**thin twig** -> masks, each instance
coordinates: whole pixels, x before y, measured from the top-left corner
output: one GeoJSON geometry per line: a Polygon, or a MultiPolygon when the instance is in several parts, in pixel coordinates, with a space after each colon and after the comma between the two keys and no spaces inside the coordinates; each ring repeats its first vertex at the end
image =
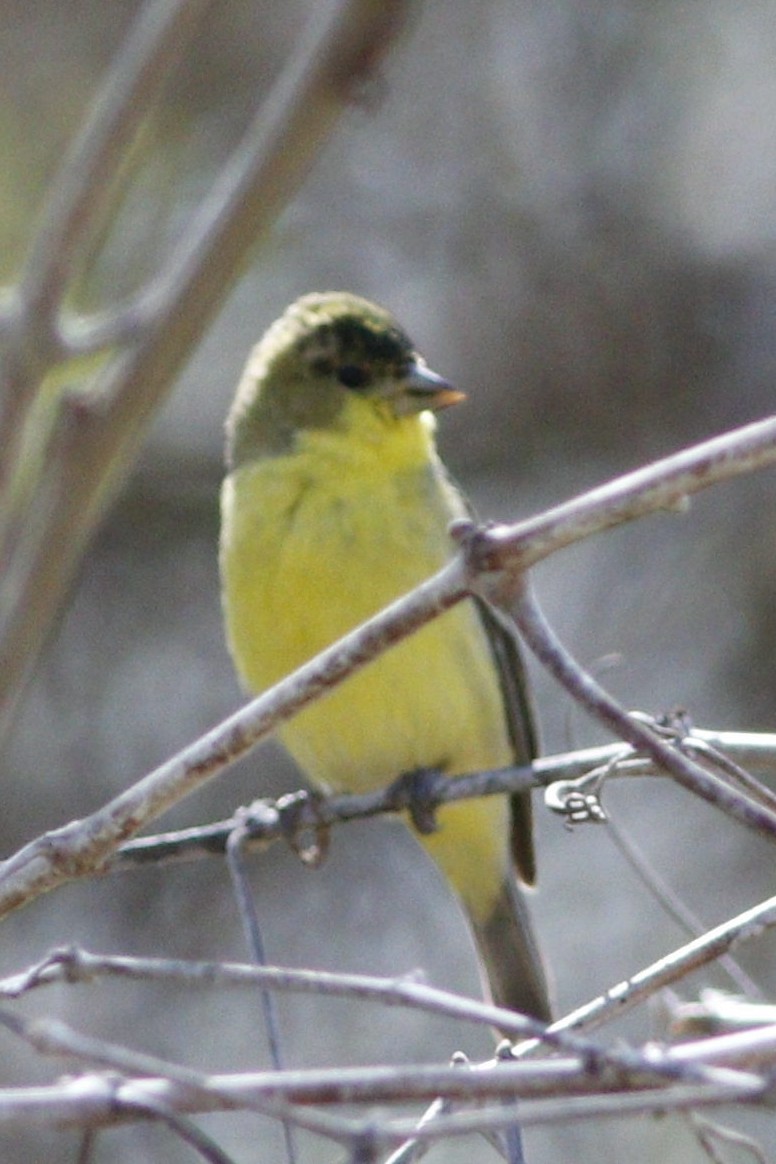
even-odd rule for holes
{"type": "Polygon", "coordinates": [[[262,989],[370,1001],[389,1006],[400,1006],[479,1025],[509,1030],[515,1037],[543,1031],[543,1024],[512,1011],[430,986],[414,977],[386,978],[341,973],[238,964],[127,957],[115,955],[95,955],[73,946],[52,951],[45,959],[22,973],[0,980],[0,997],[17,998],[37,988],[61,982],[82,983],[106,977],[137,981],[171,983],[191,988],[262,989]]]}
{"type": "Polygon", "coordinates": [[[756,1164],[768,1164],[768,1159],[762,1146],[752,1137],[746,1135],[734,1129],[728,1128],[699,1115],[698,1113],[690,1112],[687,1117],[701,1145],[715,1164],[719,1164],[724,1160],[716,1151],[717,1142],[730,1145],[749,1153],[756,1164]]]}
{"type": "MultiPolygon", "coordinates": [[[[103,871],[121,871],[143,864],[190,860],[223,855],[229,835],[237,825],[244,825],[254,846],[265,846],[276,840],[289,839],[284,815],[289,802],[294,806],[293,827],[297,833],[310,832],[344,822],[400,812],[409,807],[407,783],[397,782],[370,793],[321,796],[308,800],[301,792],[275,800],[259,799],[229,819],[128,841],[103,867],[103,871]]],[[[443,804],[483,796],[510,794],[578,779],[593,770],[609,767],[607,779],[666,776],[650,759],[631,751],[623,761],[623,746],[614,744],[534,759],[532,765],[470,773],[451,780],[445,776],[423,783],[423,807],[432,811],[443,804]]],[[[714,732],[693,728],[691,737],[683,736],[680,747],[685,748],[696,737],[702,742],[711,742],[716,750],[723,748],[763,772],[776,773],[776,735],[765,733],[714,732]]]]}
{"type": "MultiPolygon", "coordinates": [[[[246,835],[244,826],[238,826],[233,831],[227,843],[227,862],[245,939],[253,961],[257,967],[266,967],[267,961],[264,939],[254,898],[251,892],[244,860],[244,850],[246,835]]],[[[259,992],[271,1063],[274,1070],[280,1072],[284,1066],[279,1016],[276,995],[263,987],[259,992]]],[[[290,1164],[296,1164],[298,1156],[292,1125],[283,1120],[283,1131],[287,1158],[290,1164]]]]}
{"type": "MultiPolygon", "coordinates": [[[[429,1150],[431,1145],[413,1136],[386,1159],[385,1164],[413,1164],[417,1160],[422,1158],[429,1150]]],[[[428,1124],[434,1123],[441,1115],[446,1114],[452,1109],[448,1100],[436,1099],[428,1107],[418,1122],[418,1128],[422,1128],[428,1124]]]]}
{"type": "MultiPolygon", "coordinates": [[[[60,982],[86,982],[103,977],[179,984],[186,987],[230,989],[252,987],[373,1001],[381,1004],[415,1008],[439,1015],[511,1031],[513,1037],[525,1036],[529,1029],[542,1029],[521,1015],[472,999],[467,999],[409,978],[383,978],[327,972],[236,964],[96,955],[72,946],[52,951],[40,964],[0,981],[0,995],[14,999],[38,987],[60,982]]],[[[725,922],[605,991],[602,995],[553,1023],[549,1030],[554,1033],[591,1030],[628,1012],[652,995],[776,926],[776,897],[772,897],[725,922]]],[[[523,1055],[528,1047],[521,1044],[515,1051],[523,1055]]]]}
{"type": "Polygon", "coordinates": [[[515,611],[515,620],[526,643],[557,680],[589,713],[617,736],[648,756],[686,789],[723,811],[748,828],[772,840],[776,838],[776,813],[736,791],[681,753],[637,717],[630,714],[613,699],[574,659],[561,643],[544,617],[527,586],[518,601],[515,611]]]}
{"type": "MultiPolygon", "coordinates": [[[[724,1086],[677,1085],[669,1090],[649,1093],[596,1095],[588,1097],[575,1096],[541,1101],[528,1101],[520,1104],[519,1117],[523,1127],[555,1127],[562,1123],[609,1118],[626,1118],[641,1115],[661,1115],[674,1111],[690,1111],[702,1106],[714,1106],[753,1098],[744,1088],[738,1094],[724,1086]]],[[[415,1133],[419,1139],[434,1140],[505,1128],[515,1116],[498,1109],[486,1109],[475,1112],[463,1111],[440,1117],[435,1123],[426,1125],[415,1133]]],[[[395,1120],[388,1128],[393,1138],[411,1135],[412,1128],[408,1121],[395,1120]]]]}
{"type": "MultiPolygon", "coordinates": [[[[265,1110],[276,1102],[315,1105],[414,1102],[444,1095],[457,1100],[473,1102],[489,1099],[503,1101],[520,1097],[560,1097],[561,1104],[577,1098],[591,1100],[603,1093],[625,1100],[627,1091],[649,1111],[671,1104],[675,1092],[690,1087],[718,1102],[761,1098],[769,1093],[769,1081],[749,1072],[717,1067],[699,1067],[698,1062],[672,1062],[672,1052],[629,1053],[631,1071],[612,1052],[592,1065],[579,1058],[556,1058],[536,1063],[509,1063],[463,1072],[458,1068],[431,1066],[374,1067],[370,1066],[206,1075],[167,1061],[156,1061],[163,1074],[148,1075],[154,1058],[73,1031],[62,1023],[36,1023],[21,1032],[25,1040],[47,1053],[91,1060],[119,1071],[140,1068],[139,1077],[117,1082],[107,1093],[114,1106],[104,1113],[114,1120],[124,1106],[160,1102],[176,1113],[244,1109],[265,1110]]],[[[66,1085],[40,1090],[22,1106],[25,1089],[0,1089],[0,1116],[5,1126],[22,1118],[56,1125],[67,1119],[59,1103],[75,1093],[66,1085]]],[[[515,1112],[496,1111],[496,1126],[503,1129],[515,1120],[515,1112]]],[[[416,1123],[405,1122],[400,1138],[423,1133],[416,1123]]],[[[526,1103],[524,1120],[521,1106],[521,1123],[537,1122],[526,1103]]],[[[488,1130],[485,1122],[472,1130],[488,1130]]]]}
{"type": "MultiPolygon", "coordinates": [[[[652,1086],[656,1082],[739,1083],[738,1074],[717,1068],[719,1062],[734,1069],[739,1063],[766,1062],[776,1054],[776,1026],[744,1031],[661,1050],[654,1048],[646,1054],[626,1048],[606,1048],[568,1032],[569,1022],[548,1027],[529,1017],[512,1014],[513,1022],[538,1034],[546,1046],[576,1057],[575,1062],[584,1066],[585,1080],[574,1075],[573,1087],[587,1089],[591,1078],[597,1087],[603,1086],[606,1072],[613,1072],[620,1086],[626,1076],[634,1086],[652,1086]]],[[[78,1054],[101,1065],[145,1073],[155,1068],[149,1057],[115,1048],[110,1044],[77,1035],[62,1023],[45,1021],[30,1022],[7,1011],[0,1011],[0,1023],[45,1052],[78,1054]]],[[[391,1098],[429,1097],[428,1088],[437,1088],[432,1094],[462,1095],[460,1076],[452,1069],[405,1068],[398,1078],[393,1069],[376,1068],[372,1071],[346,1070],[338,1083],[345,1089],[339,1101],[384,1100],[390,1095],[379,1088],[388,1087],[391,1098]],[[405,1086],[408,1071],[421,1090],[399,1094],[392,1089],[405,1086]],[[361,1090],[367,1087],[368,1097],[361,1090]]],[[[479,1067],[476,1071],[497,1069],[496,1090],[485,1089],[486,1095],[508,1097],[499,1084],[519,1081],[520,1094],[545,1092],[558,1067],[565,1079],[569,1069],[558,1057],[538,1064],[514,1062],[502,1056],[479,1067]]],[[[302,1078],[305,1086],[328,1094],[332,1078],[325,1069],[321,1072],[288,1071],[271,1073],[294,1091],[302,1078]]],[[[246,968],[268,987],[274,979],[309,983],[317,976],[311,972],[275,971],[267,967],[236,968],[244,979],[246,968]]],[[[177,1074],[165,1067],[163,1073],[184,1083],[199,1084],[199,1075],[183,1067],[177,1074]]],[[[501,1009],[472,1003],[495,1023],[500,1022],[501,1009]]],[[[312,1102],[312,1094],[284,1096],[294,1102],[312,1102]]],[[[468,1082],[463,1086],[466,1093],[479,1089],[468,1082]]],[[[110,959],[126,965],[127,959],[110,959]]],[[[468,1000],[457,1000],[468,1008],[468,1000]]],[[[321,976],[330,979],[344,976],[321,976]]],[[[445,992],[436,992],[441,999],[445,992]]]]}
{"type": "MultiPolygon", "coordinates": [[[[342,1141],[365,1131],[363,1120],[332,1117],[309,1109],[310,1104],[391,1102],[423,1099],[433,1091],[449,1091],[451,1085],[440,1078],[441,1069],[390,1069],[394,1084],[380,1083],[374,1078],[377,1068],[330,1070],[328,1078],[308,1079],[304,1073],[286,1073],[281,1080],[268,1074],[209,1075],[203,1092],[162,1077],[111,1079],[103,1074],[59,1082],[51,1087],[0,1090],[0,1115],[4,1126],[94,1127],[139,1119],[145,1108],[159,1106],[178,1113],[255,1110],[289,1119],[297,1115],[299,1124],[342,1141]],[[277,1097],[290,1096],[306,1107],[291,1109],[277,1097]]],[[[745,1101],[754,1102],[767,1093],[767,1083],[755,1076],[729,1072],[725,1082],[678,1083],[668,1088],[648,1087],[632,1091],[596,1090],[568,1094],[569,1082],[555,1065],[559,1098],[522,1101],[518,1115],[523,1127],[613,1116],[621,1117],[745,1101]]],[[[419,1127],[417,1120],[385,1117],[369,1119],[366,1131],[384,1145],[400,1145],[410,1138],[432,1141],[455,1135],[503,1130],[516,1120],[516,1112],[500,1106],[446,1114],[419,1127]]],[[[464,1101],[508,1094],[524,1087],[516,1078],[499,1080],[495,1071],[485,1086],[454,1093],[464,1101]]]]}
{"type": "MultiPolygon", "coordinates": [[[[418,1008],[439,1015],[510,1030],[518,1038],[532,1022],[517,1014],[407,979],[384,979],[358,975],[235,964],[97,955],[72,947],[52,951],[42,962],[20,973],[0,981],[0,995],[14,999],[36,988],[58,982],[87,982],[103,976],[146,981],[174,982],[181,986],[235,988],[255,987],[375,1001],[384,1004],[418,1008]]],[[[595,999],[553,1023],[549,1032],[589,1031],[611,1019],[623,1015],[658,991],[671,985],[743,943],[757,938],[776,925],[776,897],[772,897],[727,921],[614,986],[595,999]]],[[[520,1045],[514,1053],[524,1054],[529,1045],[520,1045]]]]}
{"type": "MultiPolygon", "coordinates": [[[[742,943],[760,937],[766,930],[776,926],[776,897],[772,897],[722,924],[607,990],[597,998],[574,1010],[551,1025],[550,1031],[577,1030],[590,1031],[612,1018],[623,1015],[654,994],[728,952],[742,943]]],[[[539,1045],[535,1042],[515,1049],[515,1054],[523,1054],[539,1045]]]]}
{"type": "MultiPolygon", "coordinates": [[[[166,1111],[173,1116],[182,1112],[246,1109],[253,1110],[291,1122],[294,1108],[275,1095],[277,1088],[251,1088],[252,1094],[232,1097],[217,1085],[218,1101],[215,1110],[212,1105],[214,1084],[218,1077],[111,1042],[83,1034],[61,1021],[48,1019],[28,1020],[0,1009],[0,1025],[43,1054],[63,1057],[120,1072],[127,1078],[110,1080],[115,1108],[114,1113],[135,1116],[139,1113],[166,1111]],[[153,1078],[172,1089],[173,1101],[169,1104],[164,1094],[139,1093],[133,1087],[153,1078]]],[[[270,1076],[284,1080],[290,1073],[274,1071],[270,1076]]],[[[4,1110],[0,1091],[0,1119],[8,1116],[4,1110]]],[[[242,1076],[228,1077],[237,1081],[239,1091],[242,1076]]],[[[82,1119],[79,1126],[90,1121],[82,1119]]]]}
{"type": "Polygon", "coordinates": [[[735,784],[755,800],[776,812],[776,793],[771,789],[757,780],[740,764],[735,763],[731,756],[725,754],[711,742],[693,738],[691,734],[682,739],[681,746],[698,760],[725,774],[735,784]]]}
{"type": "MultiPolygon", "coordinates": [[[[292,1122],[296,1115],[307,1128],[342,1139],[347,1134],[348,1120],[326,1118],[322,1113],[297,1113],[288,1103],[374,1103],[440,1095],[468,1100],[518,1096],[564,1094],[560,1104],[520,1105],[521,1124],[546,1122],[548,1105],[553,1118],[581,1118],[607,1110],[610,1114],[684,1107],[693,1099],[693,1105],[762,1095],[765,1085],[757,1076],[707,1064],[771,1063],[776,1049],[775,1028],[689,1044],[665,1051],[608,1051],[580,1044],[583,1054],[569,1061],[556,1058],[538,1064],[501,1062],[479,1065],[462,1074],[460,1066],[450,1069],[416,1067],[336,1069],[260,1073],[249,1076],[210,1076],[75,1032],[64,1024],[43,1020],[30,1021],[0,1010],[0,1023],[41,1051],[75,1058],[144,1077],[132,1080],[110,1079],[103,1119],[130,1118],[148,1110],[174,1113],[242,1108],[260,1110],[292,1122]],[[595,1093],[612,1089],[651,1089],[649,1097],[619,1095],[620,1105],[595,1093]],[[162,1078],[146,1078],[162,1069],[162,1078]],[[655,1083],[667,1084],[655,1095],[655,1083]]],[[[417,1139],[462,1133],[466,1130],[507,1130],[517,1116],[511,1108],[442,1116],[420,1125],[390,1120],[368,1125],[377,1142],[400,1142],[410,1133],[417,1139]]],[[[62,1110],[66,1097],[60,1087],[46,1091],[45,1117],[61,1124],[73,1121],[91,1126],[101,1123],[98,1085],[88,1078],[77,1082],[78,1113],[62,1110]]],[[[28,1095],[17,1104],[13,1092],[0,1093],[0,1115],[7,1126],[23,1111],[27,1118],[38,1118],[28,1095]]],[[[351,1136],[365,1136],[364,1126],[350,1121],[351,1136]]]]}
{"type": "MultiPolygon", "coordinates": [[[[607,810],[607,832],[623,859],[627,861],[631,868],[650,894],[657,900],[661,907],[687,935],[700,939],[709,929],[678,895],[645,855],[630,833],[629,829],[607,810]]],[[[763,991],[730,954],[720,955],[718,960],[721,967],[740,991],[753,998],[763,999],[763,991]]]]}

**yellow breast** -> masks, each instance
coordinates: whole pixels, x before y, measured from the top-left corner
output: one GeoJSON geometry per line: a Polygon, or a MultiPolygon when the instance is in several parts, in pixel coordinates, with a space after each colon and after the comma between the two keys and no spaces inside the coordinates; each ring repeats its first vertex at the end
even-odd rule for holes
{"type": "MultiPolygon", "coordinates": [[[[226,621],[231,650],[244,683],[254,692],[264,689],[440,568],[453,552],[446,526],[464,510],[426,445],[388,464],[384,455],[354,458],[349,446],[347,465],[331,451],[332,434],[286,457],[278,457],[239,467],[224,483],[221,557],[226,621]]],[[[364,791],[387,783],[400,774],[423,767],[439,767],[452,774],[509,764],[512,760],[498,678],[477,610],[468,602],[459,605],[384,654],[285,725],[280,738],[311,779],[335,790],[364,791]]],[[[466,871],[458,830],[452,827],[458,810],[445,810],[450,827],[430,840],[432,849],[456,846],[456,880],[473,878],[483,857],[476,840],[479,831],[490,862],[505,863],[507,804],[500,798],[469,805],[465,826],[473,869],[466,871]]]]}

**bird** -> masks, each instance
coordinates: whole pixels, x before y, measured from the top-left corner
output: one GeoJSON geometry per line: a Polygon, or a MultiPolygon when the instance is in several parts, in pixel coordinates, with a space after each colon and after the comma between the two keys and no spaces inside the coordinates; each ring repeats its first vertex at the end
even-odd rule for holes
{"type": "MultiPolygon", "coordinates": [[[[449,475],[435,447],[436,413],[463,400],[464,394],[430,368],[390,311],[348,291],[310,292],[292,303],[252,350],[226,420],[226,471],[221,494],[220,566],[226,638],[239,677],[249,692],[261,692],[438,570],[453,556],[450,523],[471,517],[471,508],[449,475]]],[[[537,754],[537,735],[532,704],[517,640],[484,600],[471,596],[390,649],[279,727],[280,740],[307,778],[324,791],[362,793],[388,784],[400,775],[435,770],[448,776],[527,763],[537,754]]],[[[548,980],[523,891],[536,875],[530,792],[447,803],[438,808],[435,830],[418,838],[456,892],[470,923],[487,999],[547,1022],[551,1016],[548,980]]]]}

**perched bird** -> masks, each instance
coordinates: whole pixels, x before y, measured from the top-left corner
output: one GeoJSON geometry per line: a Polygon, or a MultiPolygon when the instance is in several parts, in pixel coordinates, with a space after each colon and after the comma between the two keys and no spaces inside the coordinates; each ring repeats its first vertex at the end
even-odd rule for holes
{"type": "MultiPolygon", "coordinates": [[[[250,691],[262,691],[440,568],[454,552],[448,523],[470,513],[465,500],[450,480],[435,450],[435,413],[464,396],[431,370],[389,312],[350,293],[309,293],[289,307],[252,351],[227,421],[228,472],[222,491],[221,569],[227,638],[239,674],[250,691]]],[[[451,776],[528,761],[536,752],[534,725],[517,645],[483,602],[473,599],[461,603],[394,647],[288,722],[280,731],[281,740],[304,772],[326,790],[361,792],[383,786],[401,774],[434,767],[451,776]]],[[[437,831],[420,839],[459,895],[471,924],[494,1002],[545,1019],[550,1018],[547,985],[523,896],[515,881],[513,863],[525,884],[535,877],[530,798],[527,794],[465,801],[440,807],[437,831]]]]}

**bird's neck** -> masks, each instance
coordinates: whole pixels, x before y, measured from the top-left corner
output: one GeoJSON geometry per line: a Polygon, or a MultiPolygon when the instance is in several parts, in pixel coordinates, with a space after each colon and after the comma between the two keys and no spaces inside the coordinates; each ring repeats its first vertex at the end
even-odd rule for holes
{"type": "Polygon", "coordinates": [[[317,470],[329,473],[337,469],[349,475],[360,472],[370,475],[375,472],[388,474],[401,473],[425,467],[436,458],[434,437],[435,421],[431,413],[427,412],[386,424],[373,416],[361,416],[357,425],[344,424],[340,427],[308,430],[298,437],[295,456],[303,459],[317,470]]]}

